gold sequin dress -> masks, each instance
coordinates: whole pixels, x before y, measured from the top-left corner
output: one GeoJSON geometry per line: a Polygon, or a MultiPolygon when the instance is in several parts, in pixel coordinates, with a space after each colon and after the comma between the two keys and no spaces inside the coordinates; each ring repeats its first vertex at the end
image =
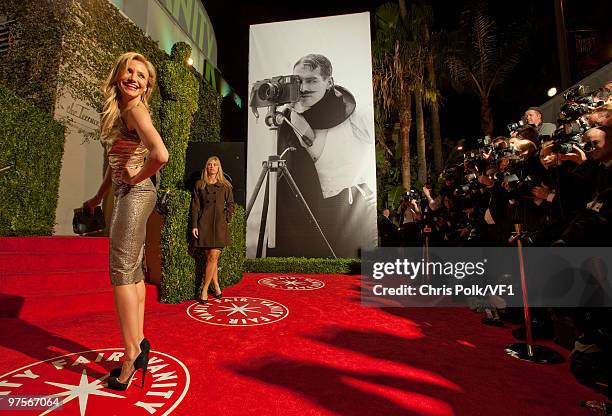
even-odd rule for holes
{"type": "MultiPolygon", "coordinates": [[[[146,223],[155,206],[156,200],[156,190],[150,178],[135,185],[125,184],[122,180],[123,173],[128,168],[139,168],[143,166],[148,152],[135,131],[129,131],[120,116],[113,130],[110,147],[107,153],[109,166],[112,170],[112,178],[114,197],[114,207],[110,227],[110,276],[112,285],[116,286],[136,283],[144,279],[143,265],[144,247],[146,232],[146,223]]],[[[134,173],[139,170],[133,169],[134,173]]]]}

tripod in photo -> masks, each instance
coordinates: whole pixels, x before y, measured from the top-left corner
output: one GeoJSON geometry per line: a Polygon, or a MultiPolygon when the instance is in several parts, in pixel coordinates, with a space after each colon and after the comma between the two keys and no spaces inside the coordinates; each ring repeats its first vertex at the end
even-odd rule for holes
{"type": "MultiPolygon", "coordinates": [[[[267,247],[276,248],[276,219],[278,174],[280,173],[287,183],[293,193],[307,213],[309,218],[312,222],[328,248],[333,258],[337,258],[335,253],[308,204],[288,169],[284,157],[287,152],[297,150],[293,147],[289,147],[280,155],[271,155],[262,162],[262,169],[255,187],[247,205],[246,214],[247,220],[265,180],[266,184],[259,232],[257,246],[256,257],[261,257],[267,228],[267,247]]],[[[283,123],[287,123],[304,142],[312,144],[312,140],[297,129],[285,115],[277,110],[275,105],[270,105],[265,119],[265,123],[271,131],[275,132],[273,139],[277,140],[278,130],[283,123]]]]}

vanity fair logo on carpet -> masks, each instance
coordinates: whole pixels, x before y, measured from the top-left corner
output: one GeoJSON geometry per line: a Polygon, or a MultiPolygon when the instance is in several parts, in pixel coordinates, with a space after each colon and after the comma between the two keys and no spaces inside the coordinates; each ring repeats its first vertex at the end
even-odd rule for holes
{"type": "Polygon", "coordinates": [[[174,357],[160,352],[151,351],[144,388],[140,388],[142,381],[142,372],[139,370],[134,377],[132,384],[126,391],[116,391],[109,389],[106,385],[110,370],[121,365],[123,358],[123,349],[114,348],[93,350],[68,354],[31,364],[0,376],[0,413],[22,415],[78,415],[82,416],[109,415],[128,415],[132,416],[147,415],[169,415],[181,402],[185,396],[190,384],[190,375],[185,365],[174,357]],[[51,402],[47,399],[37,400],[43,398],[59,399],[60,407],[35,407],[28,407],[27,401],[21,402],[21,407],[12,397],[21,397],[34,398],[34,402],[51,402]]]}
{"type": "Polygon", "coordinates": [[[208,303],[204,305],[196,303],[189,306],[187,310],[188,315],[194,319],[208,324],[226,326],[252,326],[269,324],[277,322],[288,316],[289,310],[283,305],[277,302],[264,299],[248,297],[224,297],[221,299],[215,299],[211,297],[208,303]]]}
{"type": "Polygon", "coordinates": [[[261,279],[257,282],[262,285],[268,286],[276,289],[289,290],[312,290],[321,289],[325,284],[321,281],[316,279],[294,276],[279,276],[275,277],[270,277],[261,279]]]}

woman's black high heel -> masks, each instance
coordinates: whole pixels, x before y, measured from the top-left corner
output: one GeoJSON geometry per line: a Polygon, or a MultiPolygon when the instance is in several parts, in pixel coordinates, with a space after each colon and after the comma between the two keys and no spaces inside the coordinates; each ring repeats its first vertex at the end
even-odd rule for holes
{"type": "Polygon", "coordinates": [[[134,369],[130,375],[126,383],[123,383],[118,380],[118,377],[112,376],[108,378],[107,387],[113,390],[120,391],[125,391],[129,387],[130,383],[134,376],[137,370],[142,369],[142,381],[141,388],[144,388],[145,379],[147,368],[147,364],[145,360],[145,356],[142,351],[141,352],[134,361],[134,369]]]}
{"type": "Polygon", "coordinates": [[[217,299],[221,299],[222,297],[222,292],[217,293],[219,294],[214,294],[214,297],[217,299]]]}
{"type": "MultiPolygon", "coordinates": [[[[145,355],[145,361],[148,365],[149,358],[149,355],[151,346],[149,341],[145,338],[143,338],[139,345],[142,353],[145,355]]],[[[110,376],[119,378],[118,377],[120,376],[122,369],[122,367],[118,367],[113,369],[110,371],[110,376]]]]}

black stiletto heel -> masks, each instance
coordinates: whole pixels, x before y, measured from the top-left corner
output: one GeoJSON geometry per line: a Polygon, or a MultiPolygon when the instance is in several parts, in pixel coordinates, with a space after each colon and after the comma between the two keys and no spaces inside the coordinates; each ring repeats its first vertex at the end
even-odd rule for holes
{"type": "MultiPolygon", "coordinates": [[[[149,341],[145,338],[143,338],[139,345],[142,353],[145,355],[145,361],[148,365],[149,359],[149,355],[151,346],[149,341]]],[[[122,368],[118,367],[113,369],[110,372],[110,376],[117,377],[117,378],[120,376],[122,368]]]]}
{"type": "MultiPolygon", "coordinates": [[[[208,303],[208,295],[206,300],[202,298],[202,293],[195,299],[199,304],[204,305],[208,303]]],[[[210,289],[207,291],[210,292],[210,289]]]]}
{"type": "Polygon", "coordinates": [[[214,295],[215,298],[217,299],[221,299],[222,297],[222,292],[218,292],[220,293],[214,295]]]}
{"type": "Polygon", "coordinates": [[[112,376],[108,378],[107,387],[113,390],[120,391],[125,391],[129,386],[136,372],[140,369],[143,371],[141,388],[144,388],[145,379],[147,368],[147,364],[144,360],[145,356],[142,351],[134,361],[134,369],[125,383],[119,382],[118,377],[112,376]]]}

